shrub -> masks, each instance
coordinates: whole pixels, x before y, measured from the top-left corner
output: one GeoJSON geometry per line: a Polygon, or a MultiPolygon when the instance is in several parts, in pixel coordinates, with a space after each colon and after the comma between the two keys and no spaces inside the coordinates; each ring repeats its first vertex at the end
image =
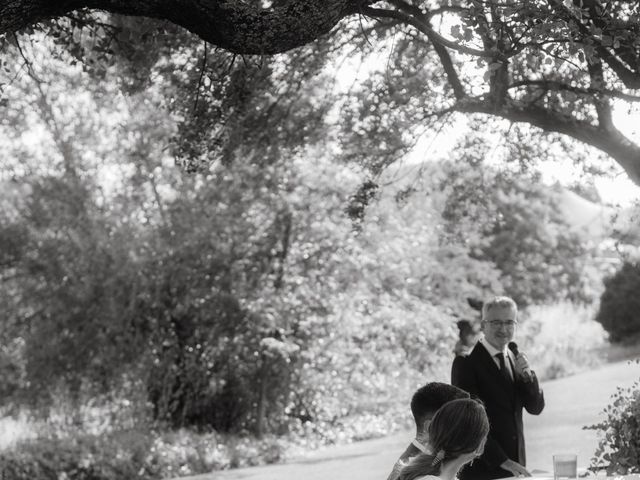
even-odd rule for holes
{"type": "Polygon", "coordinates": [[[610,334],[611,341],[618,342],[636,334],[640,333],[640,298],[637,294],[640,289],[640,264],[625,262],[620,270],[605,280],[605,290],[600,299],[600,308],[596,318],[610,334]]]}
{"type": "Polygon", "coordinates": [[[108,480],[133,479],[147,480],[185,476],[232,468],[280,462],[288,445],[286,441],[270,435],[260,439],[219,434],[215,432],[200,434],[185,429],[163,434],[127,431],[106,435],[85,435],[54,439],[41,439],[26,441],[0,453],[0,479],[7,480],[108,480]]]}
{"type": "Polygon", "coordinates": [[[518,333],[518,343],[522,351],[526,353],[539,378],[546,380],[563,377],[605,362],[604,355],[593,354],[607,347],[607,334],[601,325],[594,321],[595,307],[567,302],[554,303],[556,304],[532,306],[523,311],[518,333]]]}
{"type": "Polygon", "coordinates": [[[141,434],[126,434],[126,436],[82,436],[65,439],[42,439],[26,442],[0,454],[2,480],[21,480],[27,478],[34,480],[113,480],[121,478],[134,478],[147,479],[154,478],[140,467],[145,458],[149,443],[141,434]]]}
{"type": "MultiPolygon", "coordinates": [[[[630,387],[625,389],[618,387],[617,391],[612,397],[611,402],[604,410],[606,417],[604,421],[598,424],[585,427],[583,428],[600,431],[600,438],[599,445],[592,459],[590,468],[594,471],[606,469],[607,475],[624,475],[634,473],[640,473],[640,379],[630,387]]],[[[637,359],[635,363],[640,363],[637,359]]]]}

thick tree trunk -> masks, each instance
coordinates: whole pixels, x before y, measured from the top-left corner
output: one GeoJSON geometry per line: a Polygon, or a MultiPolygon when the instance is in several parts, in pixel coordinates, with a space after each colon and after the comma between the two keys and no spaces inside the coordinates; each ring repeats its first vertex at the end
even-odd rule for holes
{"type": "Polygon", "coordinates": [[[309,43],[332,30],[342,18],[356,12],[367,0],[293,0],[279,3],[273,8],[263,9],[238,0],[135,0],[0,0],[0,34],[14,32],[43,20],[62,16],[74,10],[86,8],[127,15],[142,16],[167,20],[189,30],[211,44],[239,54],[274,54],[284,52],[309,43]]]}
{"type": "Polygon", "coordinates": [[[77,8],[73,4],[79,2],[67,1],[27,0],[0,0],[0,34],[12,33],[29,26],[31,26],[42,20],[58,17],[77,8]]]}

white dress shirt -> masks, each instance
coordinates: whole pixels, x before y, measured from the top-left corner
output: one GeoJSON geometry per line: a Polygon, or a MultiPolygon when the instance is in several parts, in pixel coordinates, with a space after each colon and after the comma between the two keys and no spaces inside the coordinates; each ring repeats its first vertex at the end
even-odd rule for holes
{"type": "Polygon", "coordinates": [[[504,360],[505,366],[512,380],[514,379],[514,374],[511,367],[511,363],[508,358],[511,358],[511,361],[515,363],[515,359],[511,351],[505,346],[503,350],[501,351],[492,346],[483,336],[479,341],[487,351],[488,351],[498,368],[500,368],[500,362],[496,355],[500,353],[504,354],[504,360]]]}

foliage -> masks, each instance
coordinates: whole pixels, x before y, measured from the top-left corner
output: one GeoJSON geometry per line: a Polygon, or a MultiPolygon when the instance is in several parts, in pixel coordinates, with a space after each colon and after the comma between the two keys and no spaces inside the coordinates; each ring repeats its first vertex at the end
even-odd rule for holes
{"type": "MultiPolygon", "coordinates": [[[[57,480],[61,478],[78,479],[88,479],[93,478],[103,480],[119,478],[136,478],[140,472],[140,467],[144,460],[148,446],[139,434],[126,435],[126,444],[121,439],[109,438],[105,436],[95,437],[81,437],[63,441],[40,439],[0,453],[0,465],[2,465],[2,477],[8,479],[16,479],[29,478],[47,480],[57,480]]],[[[140,478],[150,478],[147,474],[140,478]]]]}
{"type": "Polygon", "coordinates": [[[640,201],[636,200],[630,207],[619,213],[614,216],[613,221],[614,227],[612,235],[616,242],[616,249],[626,262],[634,263],[640,261],[640,201]]]}
{"type": "Polygon", "coordinates": [[[551,303],[562,299],[589,302],[592,286],[598,279],[588,275],[591,253],[587,240],[578,232],[572,231],[559,206],[559,193],[531,178],[514,179],[508,172],[498,170],[489,164],[483,151],[464,149],[462,162],[443,164],[444,172],[439,187],[444,195],[441,208],[444,224],[443,241],[447,243],[455,242],[468,248],[470,257],[492,264],[500,273],[500,282],[505,293],[513,298],[521,308],[534,304],[551,303]]]}
{"type": "Polygon", "coordinates": [[[639,333],[640,329],[640,319],[637,314],[640,309],[640,300],[637,295],[640,284],[640,264],[636,263],[625,262],[619,270],[612,276],[604,280],[605,290],[600,299],[600,307],[595,319],[609,332],[612,342],[620,342],[639,333]]]}
{"type": "Polygon", "coordinates": [[[245,437],[227,436],[214,433],[198,434],[181,430],[170,434],[158,434],[153,432],[125,431],[108,435],[82,436],[77,435],[63,439],[38,439],[22,443],[0,453],[1,474],[3,479],[14,480],[29,478],[36,480],[58,480],[62,478],[70,480],[114,480],[122,478],[148,480],[206,473],[217,470],[274,463],[281,459],[288,442],[271,436],[258,440],[245,437]]]}
{"type": "MultiPolygon", "coordinates": [[[[297,229],[296,218],[288,214],[286,202],[278,209],[279,196],[267,192],[267,198],[244,198],[238,189],[237,199],[232,199],[235,177],[219,180],[199,189],[188,181],[184,193],[164,207],[163,221],[132,236],[129,222],[122,225],[94,210],[91,223],[78,222],[72,208],[78,203],[65,184],[55,179],[56,190],[43,190],[38,182],[25,208],[25,218],[33,219],[25,255],[17,268],[23,273],[16,311],[35,310],[28,332],[15,325],[25,340],[25,357],[29,382],[25,397],[47,403],[60,381],[78,402],[83,395],[101,395],[121,384],[128,374],[144,378],[155,419],[167,420],[174,427],[196,423],[226,430],[247,428],[256,429],[260,414],[272,419],[276,429],[288,402],[286,394],[298,353],[310,337],[307,330],[298,326],[307,308],[321,308],[323,304],[293,303],[303,291],[297,287],[307,281],[288,277],[284,271],[295,272],[296,265],[288,257],[308,235],[314,235],[314,230],[297,229]],[[48,231],[65,232],[49,238],[48,231]],[[219,206],[229,201],[226,210],[219,206]]],[[[315,243],[304,242],[306,254],[324,262],[326,248],[318,236],[315,243]]],[[[322,263],[304,263],[316,289],[322,288],[322,279],[311,277],[309,270],[322,263]]],[[[249,181],[250,167],[242,182],[249,181]]]]}
{"type": "MultiPolygon", "coordinates": [[[[166,91],[162,107],[174,113],[181,121],[171,146],[172,153],[191,168],[212,161],[211,149],[228,160],[234,156],[226,144],[238,145],[243,137],[271,152],[293,142],[312,141],[319,131],[313,126],[326,120],[343,125],[343,147],[346,157],[367,164],[374,173],[402,158],[422,133],[439,131],[444,125],[459,125],[464,115],[471,125],[488,133],[498,130],[511,132],[514,121],[533,125],[532,136],[540,143],[549,138],[578,165],[590,165],[593,154],[576,158],[576,143],[594,147],[612,158],[638,182],[638,146],[616,123],[614,103],[637,113],[638,60],[638,5],[621,0],[609,1],[605,7],[596,0],[572,3],[535,1],[523,4],[465,1],[453,7],[444,2],[391,1],[334,0],[330,3],[306,0],[310,8],[287,8],[291,0],[264,5],[260,2],[217,2],[209,7],[210,22],[225,24],[213,29],[198,5],[195,22],[149,6],[129,6],[125,13],[109,3],[104,11],[62,10],[39,12],[37,25],[27,17],[0,26],[13,34],[0,45],[9,56],[14,47],[48,35],[71,62],[81,65],[98,82],[108,81],[117,69],[120,87],[128,93],[149,86],[166,91]],[[363,63],[362,74],[338,96],[332,84],[318,84],[319,73],[345,59],[351,64],[363,63]],[[241,54],[289,52],[269,58],[241,54]],[[261,25],[270,34],[254,35],[261,25]],[[328,35],[324,35],[344,17],[344,21],[328,35]],[[289,108],[293,99],[297,99],[297,109],[289,108]],[[200,37],[179,28],[180,23],[200,37]],[[288,35],[272,35],[284,28],[288,35]],[[264,115],[272,120],[265,129],[264,115]],[[490,122],[487,117],[508,122],[490,122]],[[17,25],[28,27],[20,33],[17,25]]],[[[5,89],[10,89],[15,68],[7,60],[5,89]]],[[[514,149],[523,148],[517,137],[508,134],[502,139],[514,149]]],[[[17,69],[29,64],[29,54],[20,57],[17,69]]]]}
{"type": "MultiPolygon", "coordinates": [[[[491,155],[485,144],[464,150],[476,156],[459,167],[453,162],[423,166],[423,175],[396,188],[385,167],[414,140],[410,127],[420,116],[419,104],[396,122],[397,108],[411,102],[410,90],[441,75],[420,66],[387,104],[379,72],[371,76],[371,94],[362,105],[335,104],[329,92],[335,85],[322,72],[324,58],[336,55],[328,40],[279,58],[242,58],[210,49],[189,35],[177,36],[157,22],[105,18],[104,32],[84,38],[93,15],[83,11],[70,25],[63,20],[45,28],[71,27],[72,36],[59,35],[56,49],[43,36],[7,46],[17,60],[7,66],[14,77],[2,122],[2,221],[0,225],[0,292],[4,305],[0,375],[11,391],[1,399],[7,407],[27,405],[54,424],[60,415],[66,429],[107,433],[115,429],[156,427],[162,431],[191,427],[193,431],[261,435],[266,442],[257,457],[279,458],[279,446],[269,446],[271,435],[295,435],[328,443],[384,433],[404,422],[402,399],[427,380],[448,378],[457,316],[467,307],[465,299],[507,289],[523,303],[581,294],[568,286],[585,254],[577,237],[564,233],[549,190],[517,181],[484,163],[491,155]],[[114,65],[96,35],[124,33],[119,54],[131,63],[114,65]],[[353,124],[359,140],[339,146],[332,123],[337,117],[353,124]],[[372,125],[382,132],[374,149],[367,149],[372,125]],[[104,52],[87,64],[94,39],[104,52]],[[540,282],[547,274],[555,279],[551,286],[540,282]],[[336,160],[351,159],[347,167],[336,160]]],[[[167,461],[167,471],[186,456],[202,467],[201,452],[187,438],[167,461]]],[[[240,465],[256,451],[249,440],[245,453],[220,465],[240,465]]],[[[81,455],[72,445],[59,451],[65,466],[81,455]]],[[[406,52],[434,54],[418,42],[406,52]]],[[[393,30],[383,29],[374,34],[389,39],[393,30]]],[[[392,57],[401,66],[408,58],[392,57]]]]}
{"type": "MultiPolygon", "coordinates": [[[[244,150],[235,163],[244,173],[230,176],[223,162],[189,178],[169,169],[163,147],[174,130],[174,120],[155,109],[160,99],[153,93],[103,102],[105,92],[82,87],[83,73],[76,67],[54,81],[55,61],[40,58],[22,78],[3,127],[7,133],[7,150],[17,153],[15,162],[8,156],[3,173],[28,187],[7,197],[8,222],[3,222],[0,237],[6,247],[3,262],[3,293],[11,309],[3,332],[7,340],[21,339],[18,351],[24,378],[11,365],[4,369],[6,385],[20,384],[3,402],[27,402],[47,414],[61,395],[68,400],[79,422],[81,406],[127,398],[149,400],[153,419],[177,427],[184,425],[212,426],[222,431],[250,429],[259,434],[287,427],[290,404],[300,351],[312,340],[316,323],[321,327],[326,306],[324,297],[331,288],[325,269],[334,269],[332,224],[314,219],[332,205],[312,202],[314,187],[298,184],[296,169],[283,165],[278,152],[244,150]],[[37,125],[44,130],[42,144],[25,147],[17,130],[26,125],[37,125]],[[55,95],[61,85],[72,86],[87,105],[80,113],[66,95],[55,95]],[[46,169],[45,162],[61,166],[62,175],[46,169]],[[87,127],[103,121],[105,133],[87,127]],[[31,99],[37,108],[26,107],[31,99]]],[[[147,406],[143,400],[136,412],[144,414],[147,406]]],[[[350,235],[346,220],[341,235],[350,235]]],[[[272,77],[263,70],[262,82],[272,77]]]]}
{"type": "MultiPolygon", "coordinates": [[[[590,131],[617,130],[611,122],[605,122],[612,105],[608,97],[621,85],[609,71],[605,61],[589,70],[587,58],[595,54],[592,40],[572,35],[580,21],[589,22],[577,6],[575,10],[558,2],[530,2],[520,5],[506,5],[495,2],[464,2],[457,6],[413,4],[401,1],[366,10],[369,15],[381,21],[372,23],[365,40],[354,33],[345,43],[358,43],[357,54],[374,65],[358,78],[343,99],[343,146],[348,158],[369,164],[374,172],[403,159],[422,134],[431,138],[450,125],[450,136],[476,129],[489,137],[500,131],[499,142],[515,151],[530,149],[547,142],[555,145],[538,155],[529,155],[521,166],[537,164],[552,157],[554,162],[570,157],[575,165],[589,166],[594,155],[579,156],[575,144],[550,133],[558,132],[595,147],[602,146],[596,134],[587,139],[590,131]],[[530,138],[523,143],[514,122],[528,122],[546,132],[527,128],[530,138]],[[608,82],[611,89],[598,102],[593,95],[608,82]],[[368,60],[384,48],[384,61],[368,60]],[[492,121],[487,115],[507,119],[507,122],[492,121]],[[481,45],[492,51],[483,57],[481,45]],[[454,112],[464,112],[464,120],[454,112]]],[[[515,164],[523,160],[522,154],[508,160],[515,164]]],[[[637,22],[631,19],[628,28],[637,29],[637,22]]],[[[606,146],[604,150],[615,158],[617,154],[606,146]]],[[[621,1],[610,7],[625,9],[621,1]]],[[[609,16],[601,22],[612,27],[609,16]]],[[[630,112],[638,108],[631,103],[630,112]]]]}
{"type": "MultiPolygon", "coordinates": [[[[606,417],[601,423],[584,428],[595,430],[600,434],[599,445],[591,462],[591,469],[595,471],[605,468],[608,476],[617,475],[626,475],[634,473],[640,473],[640,381],[636,381],[633,385],[627,388],[618,387],[617,391],[612,395],[610,404],[603,410],[606,417]]],[[[637,359],[634,363],[640,363],[637,359]]]]}
{"type": "MultiPolygon", "coordinates": [[[[128,399],[135,405],[113,412],[113,426],[149,419],[168,426],[213,427],[220,431],[285,432],[301,421],[324,437],[344,419],[382,413],[397,397],[389,387],[394,377],[404,381],[395,387],[409,394],[427,372],[441,367],[423,347],[445,352],[453,339],[451,314],[438,312],[437,306],[452,295],[460,281],[473,290],[462,257],[457,275],[450,280],[442,264],[459,253],[440,248],[432,235],[424,246],[423,264],[406,255],[406,248],[424,235],[412,231],[408,219],[394,219],[393,202],[379,215],[408,234],[390,251],[383,240],[385,228],[379,221],[363,227],[360,239],[354,236],[343,210],[350,191],[355,190],[358,176],[326,160],[311,169],[304,156],[322,159],[321,151],[308,147],[299,155],[300,141],[291,141],[289,149],[270,148],[269,139],[278,133],[268,120],[292,107],[292,91],[287,88],[275,102],[267,93],[279,76],[243,63],[232,67],[251,84],[241,96],[248,110],[237,109],[227,133],[246,127],[258,136],[244,135],[219,145],[222,150],[206,149],[213,139],[193,125],[196,136],[184,143],[218,158],[216,162],[187,176],[169,168],[163,146],[175,131],[175,121],[156,109],[170,90],[119,97],[110,104],[100,89],[82,87],[86,74],[76,67],[54,81],[56,61],[40,57],[31,75],[20,77],[22,90],[11,102],[7,148],[27,161],[4,164],[5,172],[28,187],[7,197],[11,219],[3,225],[4,239],[23,231],[7,263],[3,292],[11,308],[3,334],[9,339],[21,338],[18,361],[25,375],[4,402],[29,404],[47,415],[64,403],[76,427],[93,423],[86,407],[104,409],[128,399]],[[44,129],[44,148],[24,147],[16,129],[33,123],[44,129]],[[53,95],[66,84],[87,104],[80,113],[66,95],[53,95]],[[119,122],[120,128],[90,129],[97,122],[119,122]],[[403,284],[408,275],[419,280],[405,291],[403,284]],[[47,162],[61,167],[62,175],[43,167],[47,162]],[[232,153],[234,174],[229,169],[224,151],[232,153]],[[24,99],[40,108],[17,108],[24,99]],[[363,406],[360,398],[365,394],[374,401],[363,406]],[[270,115],[250,114],[265,107],[270,115]]],[[[234,88],[199,95],[198,108],[213,109],[200,120],[216,120],[216,101],[238,103],[234,88]]],[[[185,115],[192,102],[184,100],[185,115]]]]}
{"type": "Polygon", "coordinates": [[[602,364],[607,361],[606,354],[609,350],[608,335],[600,325],[594,321],[596,306],[572,303],[566,301],[553,304],[530,306],[520,314],[518,330],[518,345],[527,355],[539,378],[546,380],[567,376],[602,364]]]}

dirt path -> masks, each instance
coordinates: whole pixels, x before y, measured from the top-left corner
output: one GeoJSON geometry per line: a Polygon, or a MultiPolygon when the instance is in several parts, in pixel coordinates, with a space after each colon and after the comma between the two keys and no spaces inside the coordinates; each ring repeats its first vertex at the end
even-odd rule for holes
{"type": "MultiPolygon", "coordinates": [[[[582,430],[582,426],[598,422],[602,418],[600,414],[617,386],[627,387],[640,377],[640,367],[634,363],[621,362],[607,365],[597,370],[543,383],[547,407],[539,417],[524,415],[529,469],[551,471],[551,456],[555,453],[569,452],[578,454],[579,466],[586,466],[597,444],[596,432],[582,430]]],[[[288,464],[232,470],[183,478],[184,480],[384,480],[395,460],[410,440],[411,432],[406,432],[384,438],[320,450],[303,459],[288,464]]]]}

